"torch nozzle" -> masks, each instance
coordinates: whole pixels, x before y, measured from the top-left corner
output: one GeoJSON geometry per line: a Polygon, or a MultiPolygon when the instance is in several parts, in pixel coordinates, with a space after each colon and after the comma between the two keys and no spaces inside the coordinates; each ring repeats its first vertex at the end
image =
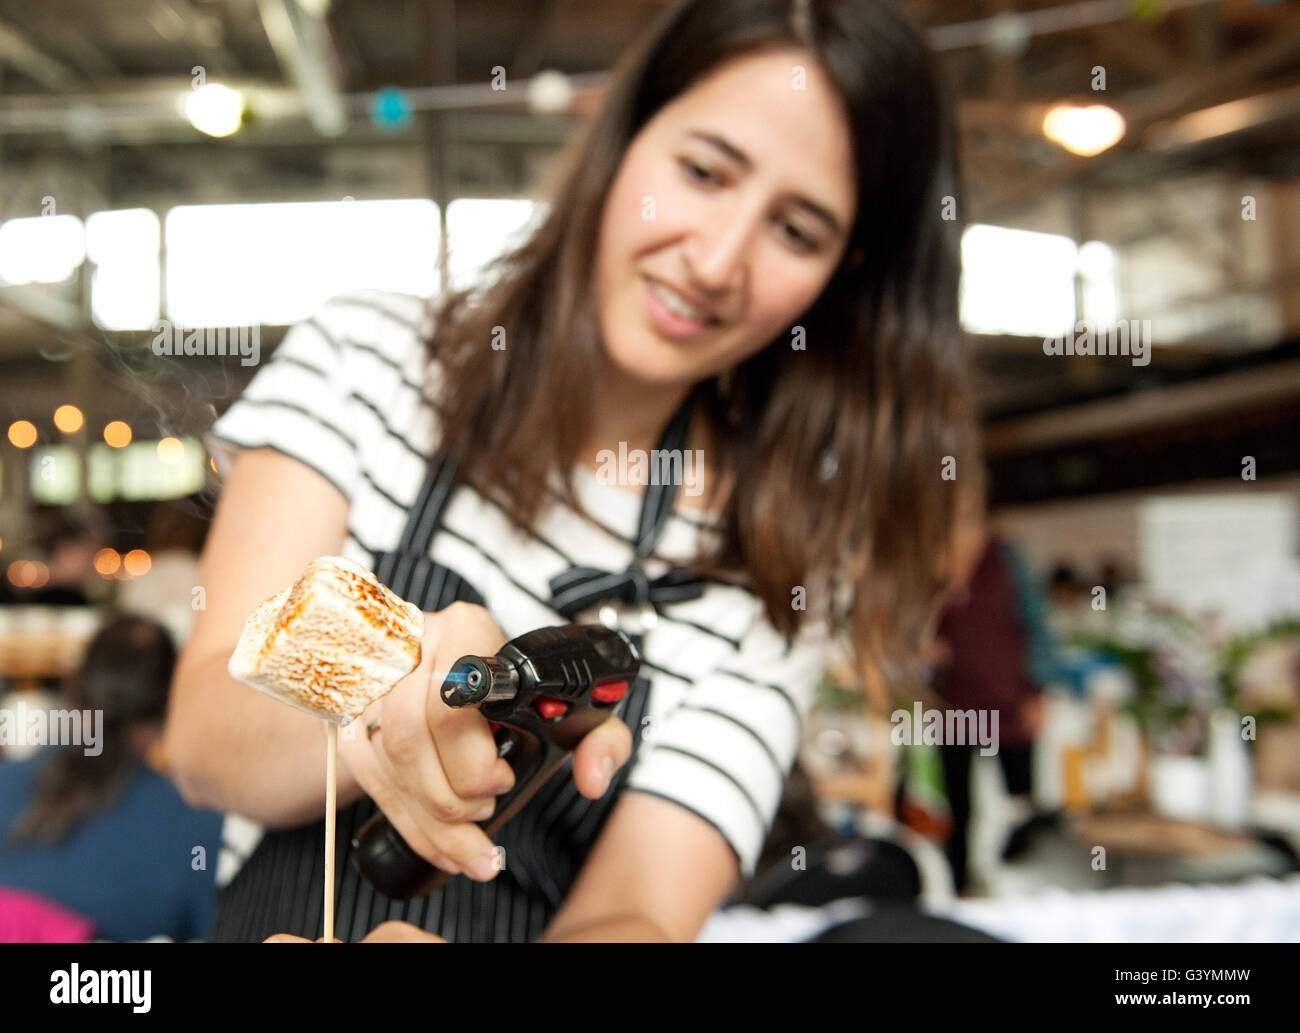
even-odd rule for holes
{"type": "Polygon", "coordinates": [[[474,706],[480,703],[513,698],[518,690],[518,675],[514,668],[497,657],[468,655],[460,658],[448,673],[441,688],[441,696],[449,706],[456,707],[474,706]]]}

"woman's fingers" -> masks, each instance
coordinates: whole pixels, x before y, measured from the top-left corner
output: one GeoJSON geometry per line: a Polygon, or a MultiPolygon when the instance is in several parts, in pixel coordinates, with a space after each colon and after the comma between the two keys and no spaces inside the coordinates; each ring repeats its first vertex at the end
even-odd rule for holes
{"type": "Polygon", "coordinates": [[[429,671],[417,670],[381,700],[381,728],[373,740],[377,748],[377,760],[389,779],[406,792],[414,809],[441,823],[453,823],[480,820],[479,815],[494,804],[491,793],[460,794],[454,789],[439,754],[428,718],[426,702],[430,689],[429,671]]]}
{"type": "Polygon", "coordinates": [[[410,805],[411,798],[405,790],[394,787],[380,769],[372,797],[402,838],[420,855],[443,870],[455,873],[463,872],[480,881],[487,881],[495,876],[499,866],[493,863],[496,847],[478,825],[471,822],[445,822],[416,811],[410,805]]]}
{"type": "Polygon", "coordinates": [[[450,609],[425,615],[421,663],[379,701],[382,731],[376,738],[380,762],[389,778],[410,795],[413,809],[426,812],[432,820],[445,823],[470,821],[493,802],[489,799],[470,800],[453,789],[438,754],[427,716],[427,699],[438,690],[435,684],[440,645],[452,631],[446,616],[450,609]]]}
{"type": "Polygon", "coordinates": [[[423,942],[447,943],[443,938],[405,922],[391,920],[382,923],[363,938],[362,943],[423,942]]]}
{"type": "MultiPolygon", "coordinates": [[[[426,860],[452,875],[461,871],[461,866],[448,856],[444,848],[445,826],[427,819],[423,821],[415,816],[408,807],[405,792],[382,770],[378,753],[367,740],[347,741],[340,739],[339,748],[356,780],[388,819],[399,834],[413,850],[426,860]]],[[[364,714],[358,721],[367,720],[364,714]]]]}
{"type": "MultiPolygon", "coordinates": [[[[488,819],[498,797],[512,789],[515,779],[510,765],[499,757],[487,720],[476,709],[448,707],[439,693],[447,672],[463,654],[494,655],[507,639],[486,609],[469,603],[455,603],[438,613],[427,614],[421,664],[356,721],[363,730],[378,718],[378,729],[339,745],[344,763],[413,850],[445,871],[463,871],[478,880],[491,880],[499,869],[496,848],[476,823],[488,819]]],[[[613,773],[629,760],[633,735],[621,720],[611,716],[582,740],[573,756],[574,781],[582,795],[595,799],[605,794],[613,773]]]]}
{"type": "Polygon", "coordinates": [[[442,700],[440,690],[446,675],[460,657],[469,654],[489,656],[496,654],[508,639],[485,608],[465,603],[456,603],[437,614],[439,641],[425,703],[425,720],[435,743],[438,757],[452,792],[465,798],[498,797],[514,786],[514,774],[508,763],[497,756],[497,750],[488,722],[474,708],[452,708],[442,700]]]}
{"type": "Polygon", "coordinates": [[[488,721],[476,709],[448,707],[435,689],[428,697],[425,719],[434,743],[440,767],[448,782],[448,792],[458,796],[467,796],[477,801],[482,799],[493,800],[513,787],[514,775],[509,763],[498,757],[496,744],[488,721]]]}
{"type": "MultiPolygon", "coordinates": [[[[483,864],[476,870],[471,867],[476,859],[493,857],[494,845],[476,824],[469,822],[447,822],[430,815],[419,807],[408,789],[398,781],[389,767],[380,744],[386,729],[382,724],[370,737],[340,740],[340,752],[359,783],[412,849],[427,861],[452,874],[464,871],[479,879],[494,877],[495,869],[483,864]]],[[[357,721],[363,727],[372,720],[370,708],[357,721]]],[[[435,774],[442,779],[440,768],[435,774]]]]}
{"type": "MultiPolygon", "coordinates": [[[[382,923],[363,938],[362,943],[399,942],[428,942],[447,943],[445,939],[405,922],[391,920],[382,923]]],[[[339,943],[344,942],[336,938],[327,940],[323,937],[313,941],[309,939],[289,934],[275,934],[261,941],[265,943],[339,943]]]]}
{"type": "Polygon", "coordinates": [[[574,752],[573,759],[573,772],[575,783],[584,796],[594,799],[604,794],[615,771],[626,763],[632,752],[632,734],[624,722],[615,716],[610,716],[581,740],[574,752]]]}
{"type": "Polygon", "coordinates": [[[442,702],[439,692],[446,668],[466,652],[495,653],[506,640],[485,609],[464,604],[455,604],[440,612],[426,615],[421,664],[356,721],[363,730],[377,720],[378,728],[347,744],[343,761],[414,852],[448,872],[463,871],[481,882],[495,877],[500,865],[495,862],[496,848],[476,823],[488,819],[500,794],[514,782],[508,763],[499,759],[486,721],[475,711],[455,711],[442,702]]]}

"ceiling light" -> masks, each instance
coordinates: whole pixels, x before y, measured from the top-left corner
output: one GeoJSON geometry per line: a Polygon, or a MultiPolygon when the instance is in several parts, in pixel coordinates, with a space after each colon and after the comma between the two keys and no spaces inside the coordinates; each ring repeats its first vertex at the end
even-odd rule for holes
{"type": "Polygon", "coordinates": [[[1093,156],[1113,146],[1125,135],[1125,121],[1118,111],[1105,105],[1093,105],[1085,107],[1062,104],[1051,109],[1044,118],[1042,129],[1045,136],[1057,143],[1071,153],[1082,156],[1093,156]]]}
{"type": "Polygon", "coordinates": [[[189,94],[184,103],[185,113],[194,127],[205,134],[215,137],[229,136],[239,129],[243,119],[244,103],[242,95],[233,89],[217,83],[208,83],[189,94]]]}

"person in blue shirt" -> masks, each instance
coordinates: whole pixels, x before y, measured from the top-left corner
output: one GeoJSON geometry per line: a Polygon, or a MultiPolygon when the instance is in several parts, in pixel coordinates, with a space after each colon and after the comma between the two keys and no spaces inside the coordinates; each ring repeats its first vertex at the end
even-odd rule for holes
{"type": "Polygon", "coordinates": [[[94,922],[94,938],[120,941],[145,939],[160,935],[177,940],[203,939],[210,925],[223,815],[190,808],[170,781],[145,760],[160,737],[177,650],[164,626],[142,616],[122,615],[108,621],[91,641],[80,668],[66,684],[61,707],[83,712],[78,735],[68,733],[78,725],[50,723],[49,743],[24,760],[0,763],[0,889],[30,892],[94,922]],[[76,737],[79,743],[55,742],[56,738],[76,737]]]}

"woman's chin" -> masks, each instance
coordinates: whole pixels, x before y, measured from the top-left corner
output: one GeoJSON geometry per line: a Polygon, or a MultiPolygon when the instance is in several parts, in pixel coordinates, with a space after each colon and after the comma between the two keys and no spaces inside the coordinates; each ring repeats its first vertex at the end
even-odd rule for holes
{"type": "Polygon", "coordinates": [[[634,355],[624,355],[616,353],[608,353],[610,364],[621,378],[641,385],[650,390],[675,387],[685,383],[693,383],[702,377],[702,373],[694,369],[691,364],[683,362],[681,355],[664,355],[661,347],[655,348],[648,347],[634,355]]]}

